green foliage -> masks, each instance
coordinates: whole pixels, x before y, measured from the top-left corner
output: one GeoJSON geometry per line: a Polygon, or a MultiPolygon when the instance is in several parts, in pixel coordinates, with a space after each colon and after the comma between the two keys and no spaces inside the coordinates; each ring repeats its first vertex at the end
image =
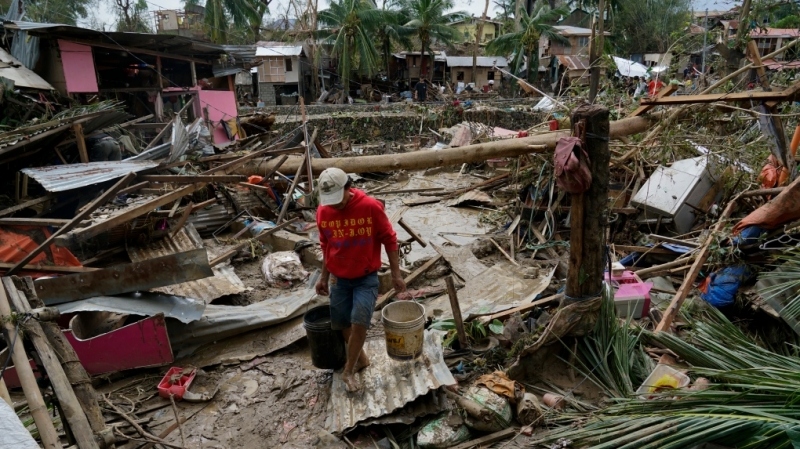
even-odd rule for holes
{"type": "Polygon", "coordinates": [[[528,63],[525,78],[532,81],[537,76],[539,63],[538,56],[539,41],[542,36],[546,37],[552,41],[568,44],[568,40],[559,34],[551,24],[569,12],[566,8],[551,9],[545,2],[537,2],[530,16],[523,8],[520,19],[520,31],[513,31],[502,35],[489,42],[486,49],[488,54],[505,55],[511,55],[510,68],[513,73],[519,73],[526,59],[528,63]]]}
{"type": "MultiPolygon", "coordinates": [[[[466,18],[468,14],[462,11],[454,12],[446,12],[454,7],[454,0],[402,0],[403,7],[411,18],[404,26],[418,38],[421,44],[421,50],[422,68],[426,67],[425,53],[432,54],[431,45],[435,43],[449,46],[462,40],[463,36],[459,33],[457,29],[451,26],[452,22],[466,18]]],[[[431,80],[434,72],[432,66],[427,74],[431,80]]]]}
{"type": "Polygon", "coordinates": [[[626,56],[633,53],[666,52],[675,39],[675,32],[679,33],[689,25],[691,20],[691,5],[689,0],[619,0],[612,30],[612,39],[619,53],[626,56]]]}
{"type": "Polygon", "coordinates": [[[146,0],[136,0],[134,3],[129,0],[116,0],[115,6],[118,14],[117,31],[122,32],[129,32],[152,33],[153,31],[150,22],[148,6],[146,0]]]}
{"type": "MultiPolygon", "coordinates": [[[[75,25],[78,19],[82,19],[87,17],[89,9],[94,1],[90,0],[25,0],[25,16],[23,20],[39,22],[60,23],[71,25],[75,25]]],[[[7,11],[11,1],[9,0],[2,1],[3,11],[7,11]]]]}
{"type": "Polygon", "coordinates": [[[353,70],[370,77],[376,72],[378,65],[378,52],[375,46],[373,35],[380,25],[383,15],[370,0],[339,0],[332,1],[329,8],[320,12],[319,21],[328,28],[319,31],[318,35],[324,39],[324,43],[332,46],[332,52],[339,60],[338,72],[341,78],[344,90],[349,92],[350,76],[353,70]]]}
{"type": "Polygon", "coordinates": [[[497,319],[494,319],[488,326],[490,331],[494,334],[502,334],[504,330],[504,326],[502,322],[497,319]]]}
{"type": "Polygon", "coordinates": [[[800,15],[789,15],[774,23],[773,26],[775,28],[785,28],[796,29],[800,28],[800,15]]]}
{"type": "Polygon", "coordinates": [[[244,29],[257,22],[259,28],[264,15],[268,10],[269,2],[262,2],[258,0],[206,0],[205,7],[205,24],[209,31],[210,40],[215,43],[228,43],[230,38],[229,34],[233,31],[244,29]]]}

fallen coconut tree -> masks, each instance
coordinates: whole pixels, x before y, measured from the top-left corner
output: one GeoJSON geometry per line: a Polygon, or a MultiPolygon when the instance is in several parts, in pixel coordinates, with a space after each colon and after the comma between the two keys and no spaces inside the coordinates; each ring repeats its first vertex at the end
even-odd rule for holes
{"type": "MultiPolygon", "coordinates": [[[[447,166],[478,162],[501,157],[514,157],[524,154],[539,153],[554,149],[559,138],[571,134],[568,130],[522,138],[508,139],[440,150],[427,150],[404,153],[338,158],[312,159],[313,172],[317,174],[330,167],[337,167],[349,173],[358,173],[378,171],[415,170],[441,166],[447,166]]],[[[654,118],[645,116],[628,118],[611,122],[609,135],[611,139],[644,132],[649,128],[654,118]]],[[[268,173],[273,171],[278,163],[275,158],[265,160],[256,160],[236,170],[238,174],[268,173]]],[[[300,156],[292,156],[280,165],[281,172],[292,173],[297,171],[304,158],[300,156]]]]}

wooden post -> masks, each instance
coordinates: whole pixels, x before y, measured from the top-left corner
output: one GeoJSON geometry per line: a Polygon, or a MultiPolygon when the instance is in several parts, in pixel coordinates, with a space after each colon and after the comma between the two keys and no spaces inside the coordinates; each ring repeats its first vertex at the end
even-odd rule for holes
{"type": "Polygon", "coordinates": [[[600,59],[603,53],[605,0],[599,0],[598,9],[598,15],[597,27],[592,26],[592,40],[590,44],[590,63],[591,69],[590,78],[589,101],[593,103],[598,91],[600,75],[600,59]]]}
{"type": "MultiPolygon", "coordinates": [[[[55,352],[45,337],[40,322],[36,320],[30,320],[26,325],[31,330],[25,334],[33,345],[41,360],[60,405],[59,411],[71,430],[79,449],[99,449],[92,430],[82,408],[55,352]]],[[[9,298],[14,304],[18,312],[29,312],[31,308],[17,290],[11,278],[3,277],[3,286],[9,298]]]]}
{"type": "Polygon", "coordinates": [[[31,367],[21,338],[18,334],[13,320],[10,306],[4,289],[0,288],[0,319],[6,332],[7,340],[15,368],[32,416],[40,435],[44,449],[61,449],[61,445],[42,395],[31,367]]]}
{"type": "Polygon", "coordinates": [[[164,88],[163,79],[162,72],[163,74],[163,68],[162,63],[161,56],[156,56],[156,69],[158,80],[158,84],[159,88],[164,88]]]}
{"type": "Polygon", "coordinates": [[[603,106],[585,104],[578,107],[572,114],[571,123],[575,126],[581,122],[585,121],[585,144],[592,176],[592,182],[589,189],[584,194],[572,194],[570,219],[570,252],[565,297],[567,301],[593,298],[599,295],[602,289],[605,258],[606,210],[608,206],[609,163],[610,155],[608,146],[609,126],[609,110],[603,106]]]}
{"type": "Polygon", "coordinates": [[[0,398],[2,398],[7,404],[13,408],[14,406],[13,402],[10,397],[8,390],[4,381],[1,377],[0,380],[0,398]]]}
{"type": "Polygon", "coordinates": [[[197,84],[196,67],[194,61],[190,61],[190,66],[192,85],[193,87],[198,85],[197,84]]]}
{"type": "Polygon", "coordinates": [[[302,172],[302,170],[306,163],[305,158],[302,163],[299,165],[294,178],[289,188],[286,193],[279,215],[276,221],[276,225],[280,225],[288,209],[288,206],[292,199],[293,193],[297,185],[302,172]]]}
{"type": "Polygon", "coordinates": [[[76,142],[78,148],[80,159],[82,163],[89,163],[89,158],[88,153],[81,123],[76,123],[72,125],[75,136],[76,142]]]}
{"type": "Polygon", "coordinates": [[[448,295],[456,327],[459,342],[461,349],[469,348],[469,343],[464,328],[463,319],[461,313],[460,306],[458,300],[457,294],[452,275],[450,275],[445,278],[448,295]]]}
{"type": "MultiPolygon", "coordinates": [[[[43,333],[54,350],[73,389],[75,396],[80,403],[92,430],[96,436],[101,447],[111,447],[114,441],[114,436],[110,428],[106,428],[105,422],[97,398],[97,393],[93,387],[89,376],[71,345],[67,340],[59,326],[55,322],[47,321],[40,321],[43,333]]],[[[36,294],[32,279],[29,276],[21,279],[23,286],[18,290],[25,293],[27,307],[40,308],[45,306],[36,294]]]]}

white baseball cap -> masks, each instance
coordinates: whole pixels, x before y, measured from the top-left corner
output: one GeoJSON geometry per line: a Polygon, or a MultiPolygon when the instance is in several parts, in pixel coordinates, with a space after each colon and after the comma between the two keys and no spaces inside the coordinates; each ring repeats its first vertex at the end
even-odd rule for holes
{"type": "Polygon", "coordinates": [[[343,200],[344,194],[344,187],[348,181],[348,176],[343,170],[334,167],[324,170],[320,175],[318,179],[318,187],[320,200],[320,204],[326,206],[338,204],[343,200]]]}

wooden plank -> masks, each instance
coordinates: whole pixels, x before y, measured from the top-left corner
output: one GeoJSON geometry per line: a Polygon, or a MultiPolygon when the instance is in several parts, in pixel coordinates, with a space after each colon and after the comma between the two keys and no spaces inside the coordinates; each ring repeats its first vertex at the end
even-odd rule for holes
{"type": "Polygon", "coordinates": [[[412,228],[401,218],[398,223],[411,237],[415,241],[420,244],[423,248],[427,246],[427,242],[412,228]]]}
{"type": "MultiPolygon", "coordinates": [[[[97,270],[97,268],[83,267],[59,266],[54,265],[28,264],[21,268],[23,271],[29,271],[59,273],[64,273],[68,274],[73,273],[83,273],[97,270]]],[[[2,262],[0,265],[0,269],[8,269],[17,264],[11,263],[6,263],[2,262]]]]}
{"type": "MultiPolygon", "coordinates": [[[[669,84],[657,93],[656,99],[660,99],[664,97],[670,96],[678,90],[678,85],[673,84],[669,84]]],[[[651,105],[640,105],[639,107],[627,116],[627,118],[636,117],[641,115],[649,111],[655,107],[651,105]]]]}
{"type": "MultiPolygon", "coordinates": [[[[217,265],[232,257],[240,250],[250,245],[250,239],[249,239],[237,245],[211,261],[209,264],[212,268],[217,265]]],[[[272,228],[268,229],[261,232],[258,236],[254,237],[255,240],[263,241],[267,237],[274,233],[287,227],[298,220],[298,218],[294,218],[272,228]]]]}
{"type": "Polygon", "coordinates": [[[288,206],[291,202],[293,193],[299,181],[302,171],[306,164],[306,159],[303,159],[302,163],[300,163],[291,184],[284,197],[282,206],[275,224],[280,224],[284,218],[288,210],[288,206]]]}
{"type": "Polygon", "coordinates": [[[8,215],[13,213],[42,203],[55,198],[55,194],[47,194],[45,196],[31,200],[25,202],[0,211],[0,217],[8,215]]]}
{"type": "Polygon", "coordinates": [[[241,182],[247,180],[247,176],[241,175],[141,175],[138,179],[155,183],[181,183],[185,184],[201,182],[212,183],[214,182],[229,183],[241,182]]]}
{"type": "Polygon", "coordinates": [[[60,235],[70,230],[82,221],[98,208],[104,204],[110,199],[116,196],[116,194],[135,178],[135,173],[131,172],[120,180],[100,196],[85,207],[69,222],[54,232],[42,243],[29,253],[6,272],[7,276],[14,273],[38,255],[42,251],[46,248],[60,235]]]}
{"type": "Polygon", "coordinates": [[[157,208],[173,202],[177,199],[190,194],[206,185],[201,183],[188,185],[174,191],[158,197],[148,202],[132,208],[108,219],[102,222],[96,223],[76,231],[71,231],[71,235],[75,237],[79,240],[85,240],[89,238],[94,237],[106,231],[130,221],[140,216],[147,214],[157,208]]]}
{"type": "Polygon", "coordinates": [[[699,244],[695,242],[687,241],[665,236],[654,234],[650,234],[650,238],[656,240],[675,244],[693,248],[696,248],[700,246],[699,244]]]}
{"type": "Polygon", "coordinates": [[[120,190],[119,194],[122,195],[130,193],[135,192],[148,186],[149,186],[149,182],[145,181],[133,185],[121,190],[120,190]]]}
{"type": "Polygon", "coordinates": [[[614,244],[614,250],[621,251],[629,253],[634,252],[641,252],[639,253],[647,252],[650,254],[664,254],[675,255],[676,253],[670,250],[662,248],[651,247],[631,245],[618,245],[614,244]]]}
{"type": "MultiPolygon", "coordinates": [[[[407,286],[412,283],[431,268],[438,262],[444,258],[440,255],[432,258],[427,262],[418,268],[404,279],[407,286]]],[[[379,310],[385,306],[389,299],[390,299],[396,295],[397,291],[393,288],[379,298],[376,304],[376,310],[379,310]]]]}
{"type": "Polygon", "coordinates": [[[563,297],[563,293],[559,293],[532,302],[521,306],[486,316],[481,318],[481,321],[486,322],[490,322],[496,319],[502,320],[506,319],[515,313],[519,313],[522,314],[531,310],[541,305],[547,304],[551,302],[559,301],[563,297]]]}
{"type": "Polygon", "coordinates": [[[86,145],[85,139],[83,133],[83,128],[81,123],[74,123],[72,126],[75,138],[79,153],[79,156],[82,163],[88,163],[89,161],[88,151],[86,145]]]}
{"type": "Polygon", "coordinates": [[[721,94],[707,94],[697,95],[675,96],[660,98],[649,100],[642,100],[641,104],[650,106],[707,103],[711,103],[720,101],[727,102],[748,102],[752,101],[756,102],[769,101],[787,101],[796,95],[796,90],[788,90],[779,92],[758,92],[752,91],[721,94]]]}
{"type": "Polygon", "coordinates": [[[11,226],[51,226],[58,227],[67,224],[70,220],[66,219],[44,218],[0,218],[0,225],[11,226]]]}
{"type": "Polygon", "coordinates": [[[390,190],[385,190],[374,192],[372,196],[385,195],[399,194],[412,193],[425,192],[438,191],[442,191],[445,189],[442,187],[437,187],[435,188],[426,188],[412,189],[390,190]]]}
{"type": "Polygon", "coordinates": [[[175,236],[185,225],[194,209],[193,207],[193,203],[189,203],[184,209],[181,217],[178,222],[175,226],[171,233],[172,236],[175,236]]]}
{"type": "Polygon", "coordinates": [[[469,449],[477,447],[487,447],[492,443],[512,437],[518,433],[518,429],[512,427],[487,435],[481,437],[455,446],[449,449],[469,449]]]}

